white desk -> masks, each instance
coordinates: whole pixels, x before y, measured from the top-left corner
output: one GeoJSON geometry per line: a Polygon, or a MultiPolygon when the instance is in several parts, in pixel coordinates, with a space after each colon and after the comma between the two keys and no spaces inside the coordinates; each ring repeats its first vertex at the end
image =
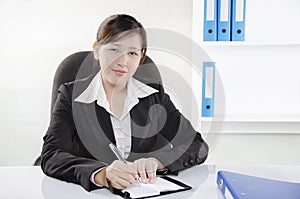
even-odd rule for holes
{"type": "MultiPolygon", "coordinates": [[[[89,192],[86,191],[78,185],[61,181],[45,176],[40,168],[41,167],[0,167],[0,198],[19,199],[29,198],[32,199],[74,199],[91,198],[95,199],[112,198],[121,198],[121,197],[113,195],[106,189],[102,189],[89,192]]],[[[192,190],[166,195],[159,198],[192,198],[197,199],[201,198],[210,199],[223,199],[221,194],[216,185],[216,173],[219,169],[223,169],[240,172],[246,174],[254,175],[263,177],[294,182],[300,182],[300,166],[226,166],[202,165],[180,172],[178,176],[170,176],[192,186],[192,190]]]]}

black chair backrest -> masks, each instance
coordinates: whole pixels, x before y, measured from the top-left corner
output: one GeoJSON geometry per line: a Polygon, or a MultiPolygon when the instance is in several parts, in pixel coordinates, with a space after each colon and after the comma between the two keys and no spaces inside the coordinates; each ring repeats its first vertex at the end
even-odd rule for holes
{"type": "MultiPolygon", "coordinates": [[[[53,82],[51,102],[51,110],[50,114],[52,114],[53,109],[58,93],[58,89],[61,84],[73,81],[84,78],[96,73],[100,70],[100,66],[98,60],[95,60],[92,51],[82,51],[70,55],[63,60],[58,67],[55,74],[53,82]]],[[[145,59],[139,67],[134,75],[134,77],[142,82],[147,83],[155,83],[162,84],[162,80],[159,71],[157,67],[151,59],[147,55],[145,59]]],[[[34,163],[35,167],[36,166],[41,164],[41,159],[39,156],[34,163]]]]}

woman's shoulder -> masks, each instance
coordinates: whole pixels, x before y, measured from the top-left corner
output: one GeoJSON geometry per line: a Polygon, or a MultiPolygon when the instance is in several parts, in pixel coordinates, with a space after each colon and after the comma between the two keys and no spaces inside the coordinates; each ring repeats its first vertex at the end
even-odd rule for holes
{"type": "Polygon", "coordinates": [[[151,87],[159,91],[159,92],[164,91],[162,83],[162,81],[150,78],[144,78],[138,77],[134,77],[134,79],[142,83],[142,84],[146,84],[146,85],[151,87]]]}
{"type": "Polygon", "coordinates": [[[76,98],[79,95],[86,89],[92,80],[95,75],[96,74],[92,74],[85,78],[79,79],[61,84],[61,85],[58,90],[58,92],[62,93],[66,96],[72,96],[72,99],[76,98]]]}

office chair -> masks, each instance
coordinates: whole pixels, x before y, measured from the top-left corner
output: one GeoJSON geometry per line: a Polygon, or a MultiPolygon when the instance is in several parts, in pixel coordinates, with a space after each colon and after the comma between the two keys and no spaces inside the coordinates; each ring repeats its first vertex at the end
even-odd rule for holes
{"type": "MultiPolygon", "coordinates": [[[[55,102],[57,98],[59,86],[64,83],[73,81],[77,79],[81,79],[97,73],[100,69],[99,61],[94,59],[92,51],[83,51],[72,54],[63,60],[58,67],[55,73],[52,90],[51,105],[51,112],[50,116],[51,116],[55,102]]],[[[162,80],[159,71],[157,67],[151,59],[147,55],[145,60],[137,70],[134,77],[140,81],[146,83],[153,83],[162,84],[162,80]]],[[[34,163],[35,166],[39,166],[41,163],[41,157],[39,156],[34,163]]]]}

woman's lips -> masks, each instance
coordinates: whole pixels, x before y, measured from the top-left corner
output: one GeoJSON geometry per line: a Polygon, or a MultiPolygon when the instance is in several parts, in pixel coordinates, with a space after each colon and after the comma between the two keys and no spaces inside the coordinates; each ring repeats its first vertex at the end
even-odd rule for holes
{"type": "Polygon", "coordinates": [[[119,76],[122,76],[126,74],[127,72],[128,71],[120,70],[112,69],[115,74],[119,76]]]}

